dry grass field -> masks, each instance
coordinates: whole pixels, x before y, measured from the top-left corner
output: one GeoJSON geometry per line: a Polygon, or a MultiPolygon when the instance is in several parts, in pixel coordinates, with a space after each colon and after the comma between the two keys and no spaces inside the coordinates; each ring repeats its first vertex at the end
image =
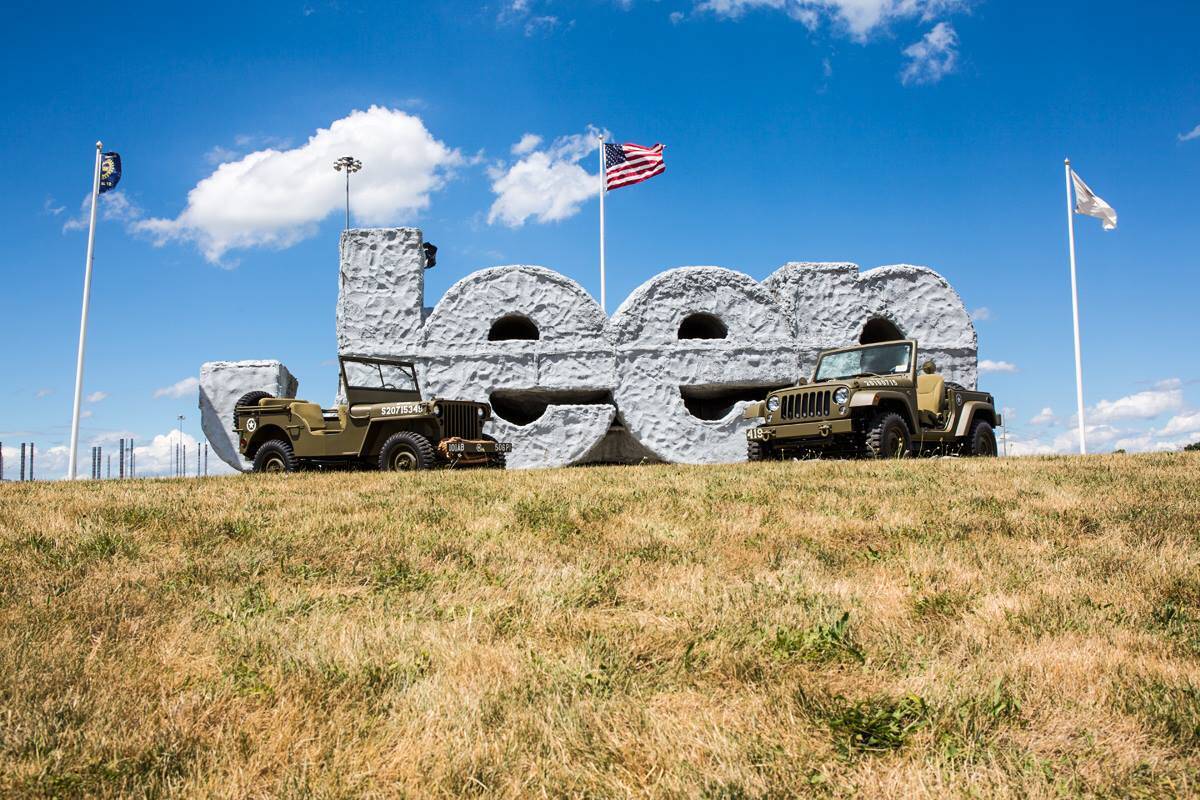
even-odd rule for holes
{"type": "Polygon", "coordinates": [[[1043,459],[575,469],[505,473],[343,474],[0,486],[0,796],[439,797],[1162,797],[1200,794],[1200,454],[1043,459]]]}

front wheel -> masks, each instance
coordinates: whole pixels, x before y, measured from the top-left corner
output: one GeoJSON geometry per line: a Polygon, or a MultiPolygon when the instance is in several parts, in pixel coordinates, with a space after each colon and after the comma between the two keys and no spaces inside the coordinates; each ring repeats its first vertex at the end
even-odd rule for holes
{"type": "Polygon", "coordinates": [[[756,441],[751,441],[747,443],[747,460],[750,462],[759,462],[771,459],[771,449],[768,443],[756,441]]]}
{"type": "Polygon", "coordinates": [[[253,471],[259,473],[281,473],[297,471],[298,463],[290,443],[280,439],[273,439],[261,445],[255,455],[253,462],[253,471]]]}
{"type": "Polygon", "coordinates": [[[866,450],[869,457],[877,459],[893,459],[911,456],[911,442],[909,430],[902,417],[895,412],[884,412],[877,415],[871,422],[868,428],[866,438],[866,450]]]}
{"type": "Polygon", "coordinates": [[[378,466],[381,471],[407,471],[428,469],[433,465],[435,457],[433,446],[428,439],[419,433],[404,431],[393,434],[385,441],[380,452],[378,466]]]}
{"type": "Polygon", "coordinates": [[[966,441],[967,453],[972,456],[987,457],[997,457],[997,445],[994,431],[990,423],[983,420],[973,422],[966,441]]]}

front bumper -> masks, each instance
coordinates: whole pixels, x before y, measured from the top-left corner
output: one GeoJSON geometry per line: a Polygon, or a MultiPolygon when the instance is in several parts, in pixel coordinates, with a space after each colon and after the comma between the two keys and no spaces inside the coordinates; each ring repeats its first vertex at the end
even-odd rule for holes
{"type": "Polygon", "coordinates": [[[809,422],[772,425],[762,425],[746,429],[746,440],[753,442],[766,442],[802,439],[820,440],[835,435],[853,433],[853,421],[847,417],[842,419],[824,420],[809,422]]]}
{"type": "Polygon", "coordinates": [[[498,442],[486,439],[475,440],[454,437],[441,440],[438,444],[438,451],[445,459],[453,461],[475,461],[487,459],[497,455],[511,452],[513,448],[512,442],[498,442]]]}

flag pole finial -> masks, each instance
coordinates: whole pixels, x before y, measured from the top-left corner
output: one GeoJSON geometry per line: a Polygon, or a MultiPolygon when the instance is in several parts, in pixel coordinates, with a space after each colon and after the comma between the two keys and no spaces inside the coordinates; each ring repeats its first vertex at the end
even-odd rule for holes
{"type": "Polygon", "coordinates": [[[103,145],[102,141],[98,141],[94,144],[97,150],[101,150],[103,146],[103,145]]]}

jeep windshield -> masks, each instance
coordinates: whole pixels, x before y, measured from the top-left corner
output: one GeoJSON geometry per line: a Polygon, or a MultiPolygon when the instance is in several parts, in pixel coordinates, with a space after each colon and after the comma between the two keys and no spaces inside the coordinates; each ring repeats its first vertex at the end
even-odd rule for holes
{"type": "Polygon", "coordinates": [[[418,389],[415,376],[408,366],[399,364],[358,361],[343,359],[346,380],[348,388],[412,392],[418,389]]]}
{"type": "Polygon", "coordinates": [[[830,353],[820,359],[814,377],[815,382],[841,380],[863,377],[905,374],[909,371],[912,358],[912,343],[900,342],[883,345],[875,345],[856,349],[830,353]]]}

